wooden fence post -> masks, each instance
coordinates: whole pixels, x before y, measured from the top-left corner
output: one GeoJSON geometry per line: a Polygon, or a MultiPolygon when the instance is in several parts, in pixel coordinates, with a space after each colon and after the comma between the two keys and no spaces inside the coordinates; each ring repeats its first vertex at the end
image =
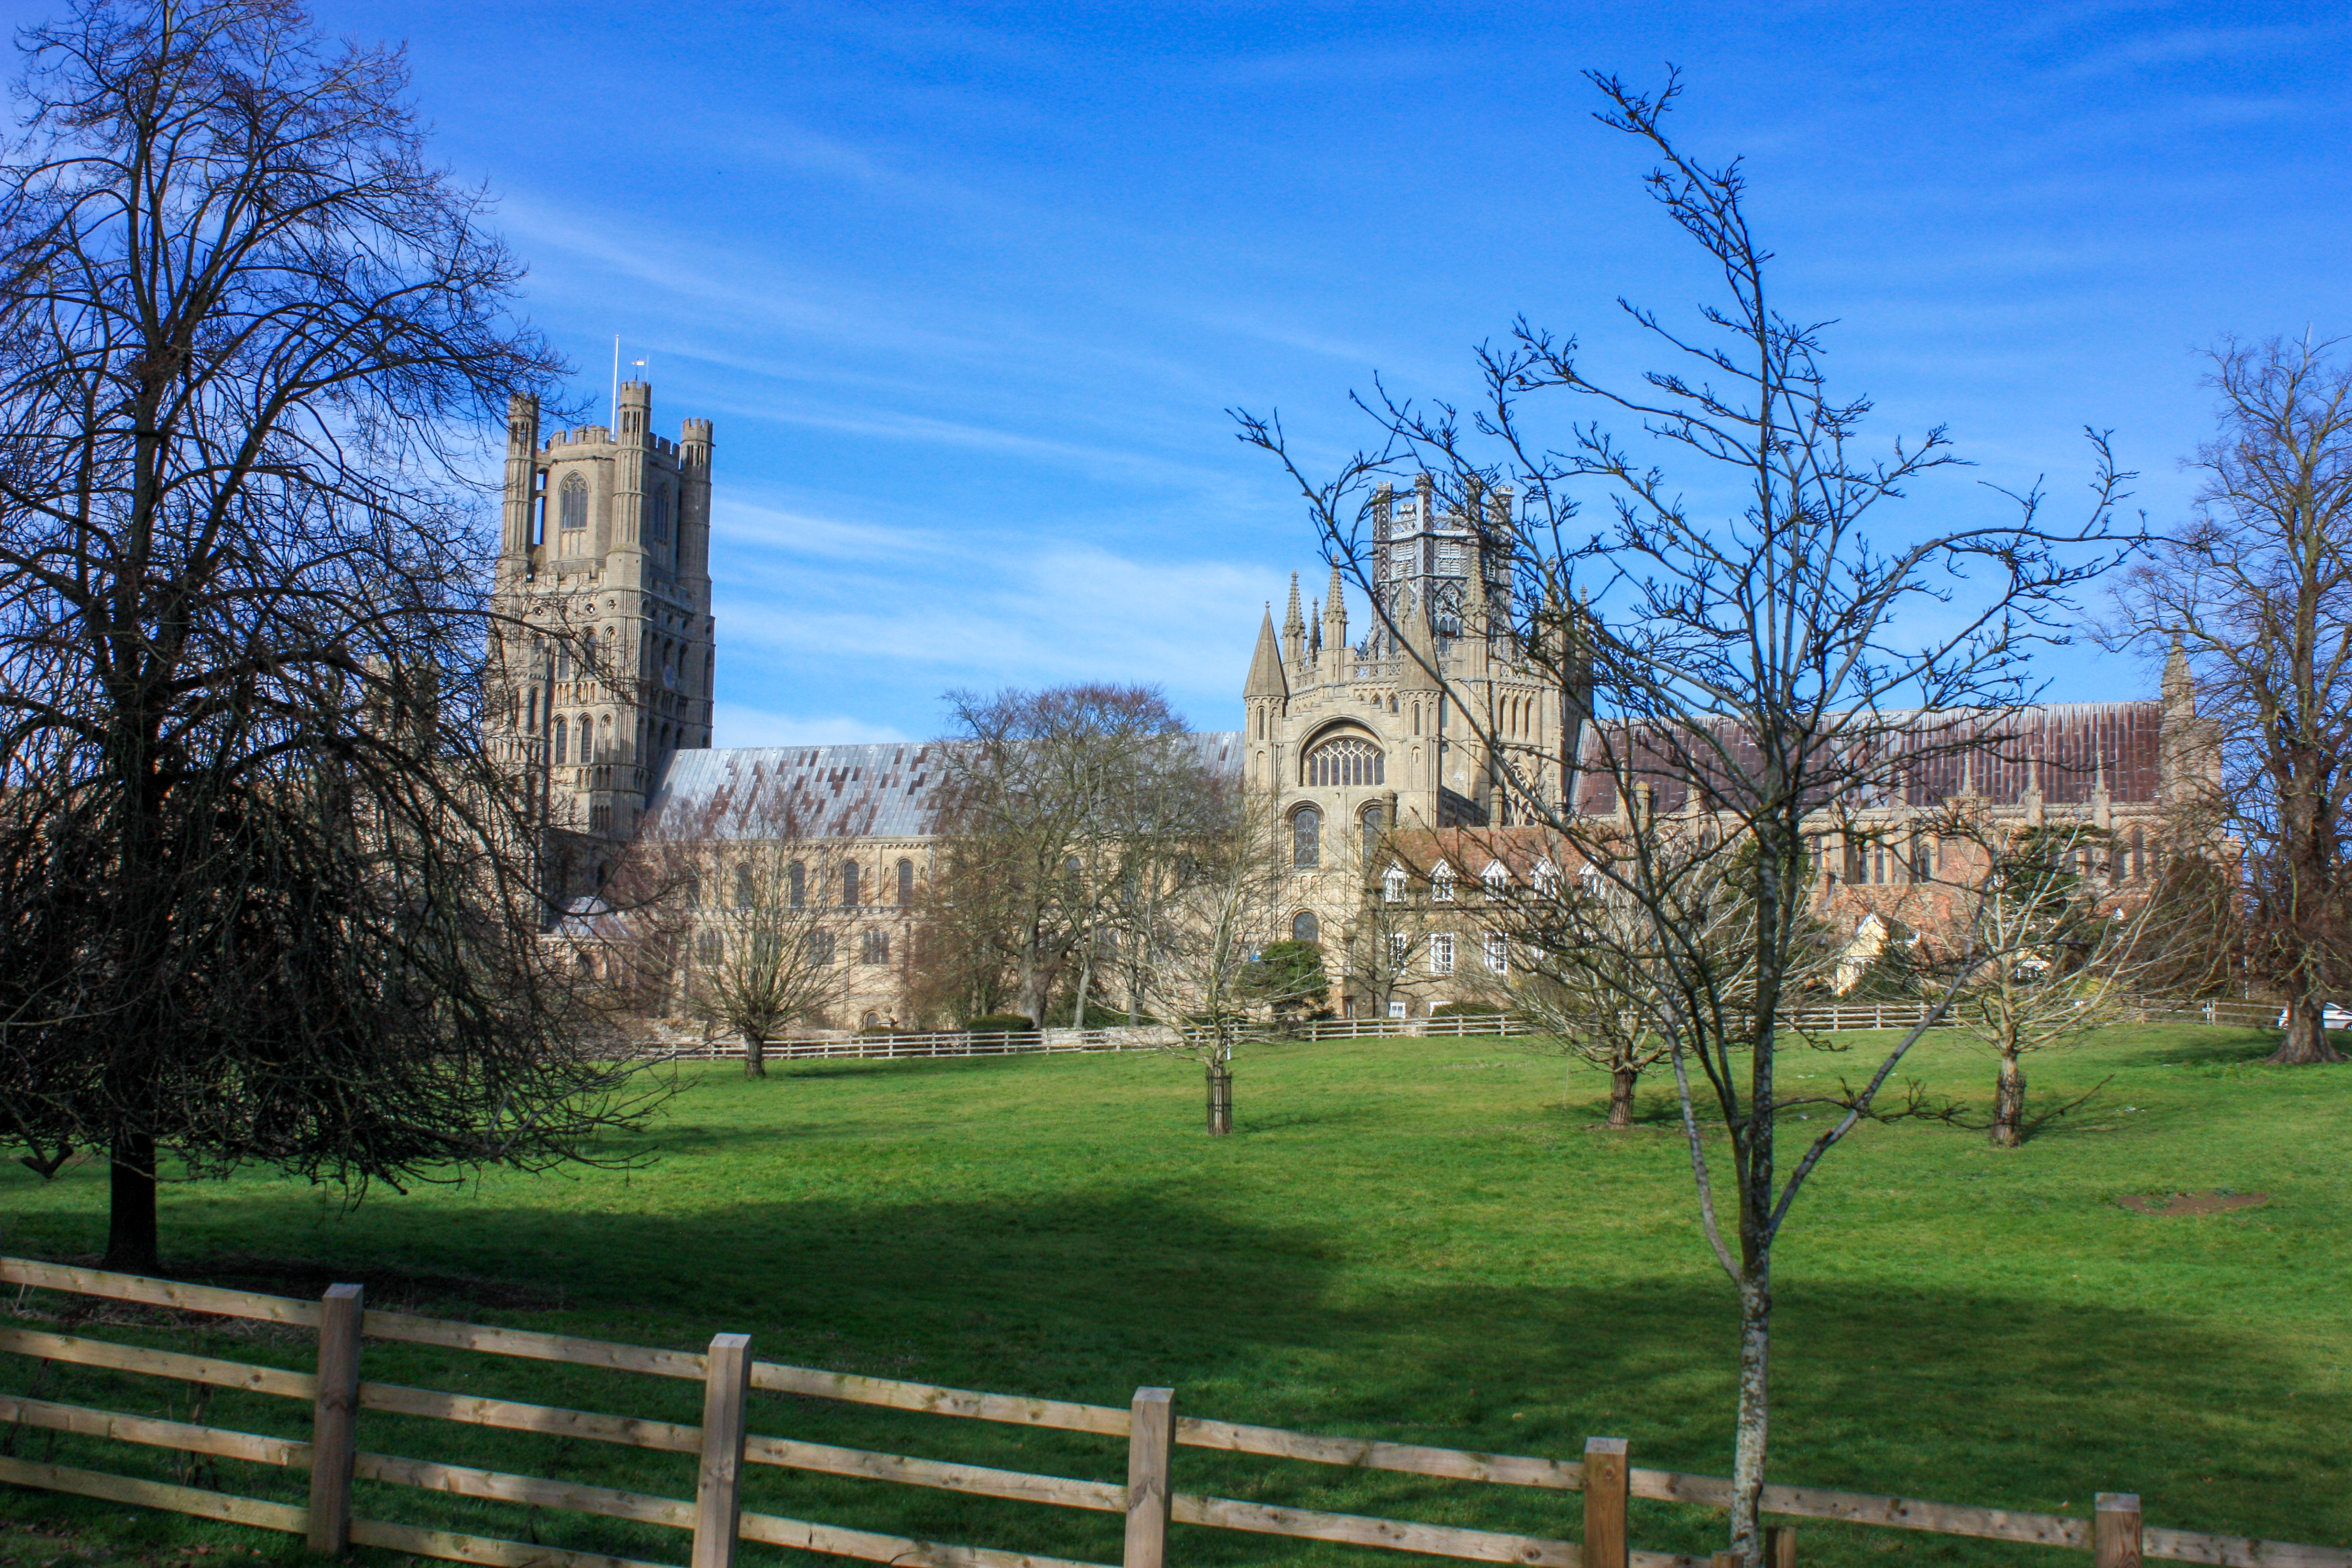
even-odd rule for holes
{"type": "Polygon", "coordinates": [[[2142,1519],[2140,1499],[2137,1494],[2098,1493],[2095,1498],[2094,1530],[2095,1568],[2140,1568],[2142,1558],[2142,1519]]]}
{"type": "Polygon", "coordinates": [[[1173,1408],[1171,1389],[1145,1387],[1137,1389],[1131,1403],[1123,1568],[1165,1568],[1171,1506],[1171,1467],[1173,1446],[1173,1408]]]}
{"type": "Polygon", "coordinates": [[[1765,1568],[1797,1568],[1797,1530],[1791,1526],[1767,1526],[1765,1530],[1765,1568]]]}
{"type": "Polygon", "coordinates": [[[740,1521],[740,1483],[744,1462],[750,1369],[749,1335],[721,1332],[709,1345],[691,1568],[732,1568],[740,1521]]]}
{"type": "Polygon", "coordinates": [[[363,1285],[334,1283],[322,1297],[318,1340],[307,1544],[314,1551],[338,1554],[349,1548],[361,1338],[363,1312],[363,1285]]]}
{"type": "Polygon", "coordinates": [[[1585,1521],[1581,1557],[1582,1568],[1627,1568],[1629,1549],[1627,1518],[1630,1479],[1627,1439],[1615,1437],[1589,1437],[1584,1448],[1585,1521]]]}

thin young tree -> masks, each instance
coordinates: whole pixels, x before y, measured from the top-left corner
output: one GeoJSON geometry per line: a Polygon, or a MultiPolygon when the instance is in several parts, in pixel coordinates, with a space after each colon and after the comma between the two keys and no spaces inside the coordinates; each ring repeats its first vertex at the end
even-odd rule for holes
{"type": "Polygon", "coordinates": [[[1519,321],[1506,343],[1480,350],[1481,403],[1470,416],[1379,392],[1358,400],[1382,437],[1326,481],[1298,468],[1277,420],[1240,415],[1242,438],[1275,454],[1298,486],[1325,543],[1390,620],[1372,567],[1377,483],[1424,471],[1512,579],[1508,598],[1469,605],[1464,630],[1549,677],[1591,719],[1552,755],[1497,732],[1437,651],[1400,640],[1447,695],[1457,743],[1478,747],[1515,816],[1586,852],[1606,884],[1646,913],[1657,983],[1629,997],[1666,1037],[1705,1237],[1738,1296],[1740,1348],[1728,1547],[1750,1568],[1760,1561],[1759,1506],[1768,1459],[1774,1249],[1805,1182],[1860,1121],[1927,1024],[1904,1037],[1785,1169],[1777,1136],[1793,1099],[1778,1087],[1782,1009],[1801,983],[1812,877],[1807,839],[1828,803],[1913,793],[1920,763],[1972,742],[1974,727],[2032,694],[2021,660],[2035,642],[2063,639],[2074,591],[2111,563],[2100,549],[2121,484],[2099,437],[2089,522],[2053,529],[2031,487],[2002,515],[1928,528],[1872,525],[1912,487],[1958,461],[1942,430],[1868,455],[1860,436],[1869,404],[1832,391],[1820,326],[1781,313],[1769,250],[1751,225],[1740,163],[1709,166],[1685,153],[1665,127],[1680,85],[1650,96],[1596,73],[1603,123],[1640,139],[1658,161],[1647,186],[1675,226],[1700,247],[1725,287],[1692,333],[1626,305],[1671,362],[1625,387],[1586,371],[1576,343],[1519,321]],[[1637,423],[1660,461],[1647,461],[1596,418],[1548,440],[1529,427],[1526,399],[1554,391],[1637,423]],[[1705,941],[1685,914],[1735,854],[1751,935],[1738,947],[1705,941]],[[1587,489],[1608,496],[1608,521],[1585,532],[1575,509],[1587,489]],[[1727,495],[1727,516],[1706,517],[1689,498],[1727,495]],[[1567,788],[1578,769],[1591,781],[1592,814],[1567,788]],[[1700,473],[1669,474],[1667,457],[1696,462],[1700,473]]]}
{"type": "Polygon", "coordinates": [[[487,226],[488,202],[428,164],[398,50],[330,42],[282,0],[205,0],[166,5],[75,0],[61,20],[24,33],[26,133],[0,170],[0,879],[10,897],[0,931],[0,1092],[9,1136],[51,1170],[68,1148],[96,1148],[110,1161],[110,1267],[157,1266],[159,1173],[212,1174],[255,1162],[361,1191],[499,1163],[530,1169],[585,1155],[591,1133],[626,1115],[630,1072],[593,1054],[595,1014],[542,940],[535,827],[479,743],[488,543],[470,472],[509,395],[546,389],[562,367],[541,337],[511,314],[520,268],[487,226]]]}
{"type": "Polygon", "coordinates": [[[1328,986],[1319,965],[1285,969],[1279,975],[1260,961],[1264,949],[1277,939],[1293,879],[1287,835],[1265,792],[1230,790],[1223,793],[1223,819],[1173,863],[1158,927],[1135,943],[1134,969],[1147,1007],[1173,1028],[1171,1050],[1202,1064],[1208,1095],[1208,1131],[1214,1136],[1231,1132],[1233,1062],[1238,1047],[1262,1036],[1275,1011],[1328,986]]]}
{"type": "Polygon", "coordinates": [[[2251,973],[2275,986],[2287,1001],[2286,1033],[2272,1062],[2300,1066],[2344,1060],[2323,1030],[2324,1005],[2352,980],[2352,849],[2347,849],[2347,805],[2352,798],[2352,368],[2336,361],[2337,344],[2269,341],[2256,345],[2228,341],[2210,353],[2208,384],[2219,395],[2219,431],[2193,461],[2204,477],[2191,516],[2125,579],[2115,637],[2172,649],[2168,688],[2179,681],[2194,692],[2200,742],[2219,752],[2219,774],[2201,779],[2203,805],[2242,845],[2243,961],[2251,973]]]}
{"type": "Polygon", "coordinates": [[[1984,1125],[1993,1147],[2020,1148],[2034,1129],[2082,1103],[2066,1101],[2036,1119],[2027,1117],[2024,1060],[2029,1056],[2080,1044],[2090,1032],[2137,1016],[2139,983],[2155,956],[2142,940],[2150,906],[2144,900],[2129,910],[2111,900],[2103,905],[2084,863],[2105,858],[2108,836],[2083,824],[2052,825],[2014,832],[1977,816],[1946,824],[1944,837],[1973,842],[1982,872],[1969,893],[1963,947],[1998,953],[1995,961],[1972,967],[1957,989],[1949,1025],[1995,1055],[1998,1065],[1992,1113],[1984,1125]]]}

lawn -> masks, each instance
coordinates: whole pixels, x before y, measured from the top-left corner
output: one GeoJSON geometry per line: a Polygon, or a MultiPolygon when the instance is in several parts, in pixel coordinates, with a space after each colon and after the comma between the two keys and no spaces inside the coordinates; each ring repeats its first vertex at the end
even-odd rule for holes
{"type": "MultiPolygon", "coordinates": [[[[1150,1055],[802,1065],[749,1083],[729,1067],[688,1070],[682,1093],[630,1149],[645,1165],[370,1195],[364,1204],[259,1175],[167,1190],[164,1246],[184,1276],[312,1294],[328,1279],[367,1281],[373,1303],[647,1344],[699,1348],[715,1331],[749,1331],[762,1359],[1120,1405],[1139,1384],[1171,1384],[1185,1414],[1459,1447],[1576,1458],[1588,1434],[1627,1436],[1635,1465],[1728,1473],[1733,1300],[1696,1226],[1687,1162],[1662,1079],[1646,1087],[1633,1131],[1597,1131],[1604,1079],[1538,1056],[1493,1039],[1269,1046],[1238,1063],[1236,1136],[1204,1136],[1197,1068],[1150,1055]]],[[[2096,1490],[2138,1491],[2150,1523],[2342,1546],[2352,1541],[2352,1068],[2268,1069],[2263,1034],[2181,1026],[2115,1032],[2033,1067],[2037,1099],[2106,1084],[2089,1106],[2011,1152],[1938,1125],[1866,1126],[1832,1155],[1801,1201],[1780,1255],[1774,1479],[2086,1516],[2096,1490]],[[2126,1212],[2117,1197],[2177,1190],[2267,1194],[2266,1206],[2193,1218],[2126,1212]]],[[[906,1534],[1115,1563],[1117,1519],[876,1483],[756,1469],[747,1507],[906,1534]]],[[[1575,1498],[1179,1450],[1181,1489],[1575,1537],[1575,1498]]],[[[1124,1476],[1115,1440],[756,1395],[754,1431],[1099,1479],[1124,1476]]],[[[372,1342],[369,1378],[694,1422],[693,1384],[372,1342]]],[[[688,1458],[367,1415],[362,1447],[690,1497],[688,1458]]],[[[286,1537],[0,1488],[0,1563],[50,1556],[28,1521],[66,1528],[90,1551],[181,1563],[215,1554],[299,1555],[286,1537]]],[[[675,1563],[686,1547],[674,1531],[362,1485],[361,1511],[675,1563]]],[[[0,1251],[89,1261],[103,1242],[103,1170],[89,1164],[46,1184],[13,1163],[0,1173],[0,1251]]],[[[2084,1563],[2035,1549],[1809,1522],[1802,1552],[1820,1563],[2084,1563]]],[[[117,1311],[95,1333],[299,1367],[305,1336],[247,1326],[175,1326],[117,1311]]],[[[163,1414],[186,1389],[2,1356],[0,1388],[163,1414]]],[[[1391,1554],[1177,1527],[1185,1563],[1398,1562],[1391,1554]]],[[[1636,1500],[1636,1547],[1712,1551],[1720,1517],[1636,1500]]],[[[1915,1057],[1930,1089],[1987,1096],[1990,1061],[1933,1038],[1915,1057]]],[[[306,1412],[257,1395],[214,1394],[204,1420],[299,1436],[306,1412]]],[[[173,1457],[65,1438],[58,1460],[171,1478],[173,1457]]],[[[224,1489],[297,1500],[299,1476],[221,1462],[224,1489]]],[[[1791,1065],[1825,1086],[1866,1058],[1871,1036],[1791,1065]]],[[[67,1300],[33,1295],[16,1310],[57,1315],[67,1300]]],[[[40,1458],[52,1440],[25,1431],[15,1451],[40,1458]]]]}

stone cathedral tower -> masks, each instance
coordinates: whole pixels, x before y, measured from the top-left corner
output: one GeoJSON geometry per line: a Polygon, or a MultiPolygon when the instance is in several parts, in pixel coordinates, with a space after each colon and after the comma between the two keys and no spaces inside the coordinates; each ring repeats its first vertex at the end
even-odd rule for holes
{"type": "Polygon", "coordinates": [[[616,431],[595,425],[541,437],[536,399],[511,399],[496,603],[498,642],[492,653],[505,698],[487,715],[496,752],[509,763],[550,830],[551,895],[559,900],[592,890],[613,846],[631,834],[652,785],[671,752],[710,745],[715,666],[709,563],[711,423],[688,418],[677,442],[652,434],[650,385],[632,381],[619,387],[616,431]]]}

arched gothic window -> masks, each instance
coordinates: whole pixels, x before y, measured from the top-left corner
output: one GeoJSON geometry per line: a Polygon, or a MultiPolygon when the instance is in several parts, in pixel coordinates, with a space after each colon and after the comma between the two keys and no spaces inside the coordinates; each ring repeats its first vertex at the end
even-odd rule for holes
{"type": "Polygon", "coordinates": [[[1366,807],[1360,819],[1364,859],[1369,863],[1375,856],[1383,831],[1384,818],[1382,808],[1377,805],[1366,807]]]}
{"type": "Polygon", "coordinates": [[[738,866],[735,874],[735,904],[738,909],[750,909],[754,901],[754,882],[750,866],[738,866]]]}
{"type": "Polygon", "coordinates": [[[1291,936],[1293,941],[1311,943],[1319,942],[1319,923],[1313,911],[1300,911],[1295,916],[1291,925],[1291,936]]]}
{"type": "Polygon", "coordinates": [[[1378,785],[1384,783],[1384,754],[1379,747],[1362,739],[1344,738],[1325,742],[1307,754],[1305,782],[1311,786],[1351,786],[1378,785]]]}
{"type": "Polygon", "coordinates": [[[560,528],[563,531],[584,531],[587,524],[588,488],[584,478],[576,473],[567,477],[561,489],[560,528]]]}
{"type": "Polygon", "coordinates": [[[859,887],[859,868],[855,862],[845,863],[842,871],[842,904],[845,907],[855,907],[860,904],[859,887]]]}
{"type": "Polygon", "coordinates": [[[790,863],[787,875],[790,907],[796,909],[806,907],[806,870],[803,862],[795,860],[790,863]]]}
{"type": "Polygon", "coordinates": [[[567,732],[567,721],[559,717],[552,724],[551,757],[554,763],[561,764],[568,763],[567,732]]]}
{"type": "Polygon", "coordinates": [[[1302,807],[1295,813],[1292,819],[1294,840],[1294,867],[1300,868],[1312,868],[1319,866],[1321,816],[1319,810],[1310,805],[1302,807]]]}
{"type": "Polygon", "coordinates": [[[897,864],[897,901],[900,907],[910,907],[914,900],[914,868],[910,859],[901,858],[897,864]]]}
{"type": "Polygon", "coordinates": [[[671,536],[670,494],[667,485],[657,485],[649,499],[646,534],[649,542],[667,543],[671,536]]]}
{"type": "Polygon", "coordinates": [[[2137,881],[2143,877],[2146,868],[2145,837],[2143,828],[2136,826],[2131,830],[2127,867],[2129,879],[2137,881]]]}

